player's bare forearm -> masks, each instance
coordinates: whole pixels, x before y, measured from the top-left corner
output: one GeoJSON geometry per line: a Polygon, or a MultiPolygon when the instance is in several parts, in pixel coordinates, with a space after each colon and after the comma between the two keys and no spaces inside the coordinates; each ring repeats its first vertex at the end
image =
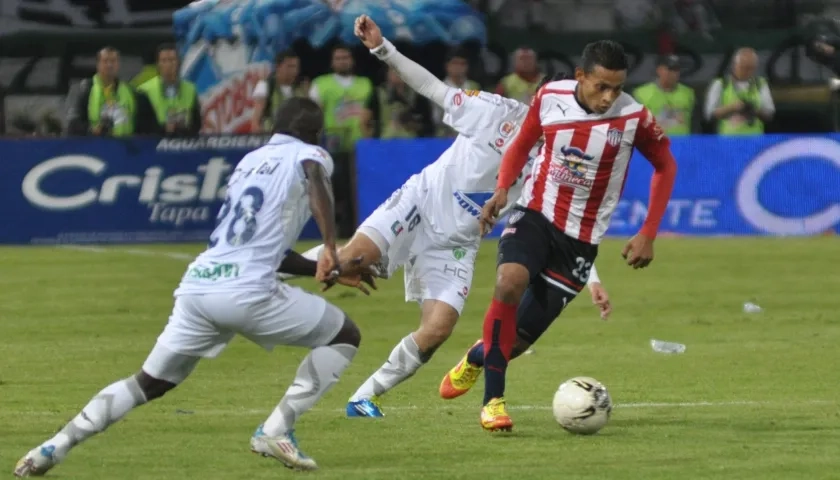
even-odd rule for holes
{"type": "Polygon", "coordinates": [[[283,273],[298,276],[304,276],[315,277],[317,266],[317,262],[306,258],[296,252],[289,250],[286,254],[286,256],[277,271],[283,273]]]}
{"type": "Polygon", "coordinates": [[[334,250],[336,247],[336,233],[334,209],[334,202],[330,179],[326,171],[322,165],[315,161],[308,160],[303,163],[304,170],[308,179],[309,185],[310,208],[321,233],[325,247],[334,250]]]}

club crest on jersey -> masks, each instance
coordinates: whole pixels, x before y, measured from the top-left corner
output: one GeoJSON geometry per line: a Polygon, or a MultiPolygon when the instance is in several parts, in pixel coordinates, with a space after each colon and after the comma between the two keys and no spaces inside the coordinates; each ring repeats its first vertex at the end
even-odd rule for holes
{"type": "Polygon", "coordinates": [[[453,96],[453,100],[452,101],[455,106],[460,106],[463,102],[463,97],[460,91],[453,96]]]}
{"type": "Polygon", "coordinates": [[[619,145],[623,136],[623,131],[615,128],[610,128],[607,133],[607,142],[609,145],[614,147],[619,145]]]}
{"type": "Polygon", "coordinates": [[[559,163],[553,161],[549,169],[549,175],[553,181],[559,184],[564,184],[579,188],[589,189],[594,184],[593,180],[585,178],[589,170],[585,162],[593,160],[594,157],[575,147],[563,146],[560,150],[562,156],[558,156],[559,163]]]}
{"type": "Polygon", "coordinates": [[[504,138],[508,138],[515,130],[516,126],[513,122],[505,121],[500,124],[499,129],[499,135],[504,138]]]}

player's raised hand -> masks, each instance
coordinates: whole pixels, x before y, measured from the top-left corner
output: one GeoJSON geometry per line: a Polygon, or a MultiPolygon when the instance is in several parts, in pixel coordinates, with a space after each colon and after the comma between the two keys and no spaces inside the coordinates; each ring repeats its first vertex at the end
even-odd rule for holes
{"type": "Polygon", "coordinates": [[[622,257],[627,260],[627,264],[635,269],[644,268],[648,266],[653,260],[654,256],[653,245],[653,239],[641,234],[637,234],[628,241],[621,252],[622,257]]]}
{"type": "Polygon", "coordinates": [[[380,29],[376,23],[371,18],[366,15],[361,15],[355,19],[354,33],[368,49],[373,49],[379,47],[383,42],[383,37],[380,29]]]}
{"type": "Polygon", "coordinates": [[[499,214],[507,203],[507,189],[497,189],[494,194],[484,205],[479,218],[481,236],[486,235],[491,232],[497,221],[499,214]]]}
{"type": "Polygon", "coordinates": [[[590,284],[589,288],[593,304],[597,306],[600,311],[600,315],[603,320],[607,320],[612,310],[608,293],[601,283],[596,282],[590,284]]]}

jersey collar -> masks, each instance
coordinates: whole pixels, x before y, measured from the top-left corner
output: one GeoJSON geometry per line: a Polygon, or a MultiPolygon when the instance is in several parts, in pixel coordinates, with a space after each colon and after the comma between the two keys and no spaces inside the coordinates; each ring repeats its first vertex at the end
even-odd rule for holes
{"type": "Polygon", "coordinates": [[[300,141],[296,138],[288,135],[282,134],[273,134],[267,143],[270,145],[275,145],[294,142],[300,141]]]}

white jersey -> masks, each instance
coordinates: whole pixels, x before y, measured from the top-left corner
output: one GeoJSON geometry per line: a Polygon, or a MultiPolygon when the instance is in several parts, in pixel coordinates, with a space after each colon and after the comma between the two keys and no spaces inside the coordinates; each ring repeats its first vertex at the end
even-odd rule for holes
{"type": "Polygon", "coordinates": [[[175,295],[224,291],[246,290],[271,291],[276,288],[276,271],[290,249],[297,241],[304,226],[311,217],[306,179],[302,164],[307,159],[323,164],[327,175],[332,175],[334,167],[332,157],[322,149],[286,135],[274,135],[266,145],[246,155],[237,165],[228,182],[226,198],[217,217],[217,225],[210,238],[208,248],[190,264],[175,295]]]}
{"type": "MultiPolygon", "coordinates": [[[[494,193],[502,156],[513,139],[523,121],[529,107],[517,101],[486,92],[449,88],[445,100],[443,121],[459,133],[454,142],[435,162],[427,167],[412,180],[419,182],[419,186],[427,194],[423,208],[429,226],[442,243],[455,245],[478,242],[480,238],[478,217],[484,204],[494,193]]],[[[519,197],[524,178],[520,177],[507,196],[512,201],[519,197]]],[[[531,168],[527,167],[522,172],[528,172],[531,168]]],[[[535,147],[531,158],[537,153],[535,147]]]]}

